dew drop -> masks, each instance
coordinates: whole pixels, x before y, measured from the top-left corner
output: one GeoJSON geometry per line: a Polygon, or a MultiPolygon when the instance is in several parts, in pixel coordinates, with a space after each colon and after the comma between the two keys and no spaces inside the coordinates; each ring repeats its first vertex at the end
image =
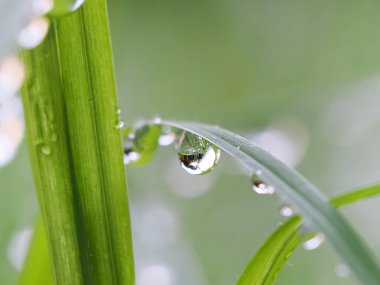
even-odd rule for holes
{"type": "Polygon", "coordinates": [[[258,194],[268,194],[266,195],[274,194],[275,190],[273,186],[266,184],[261,178],[262,173],[259,169],[258,171],[254,172],[251,177],[252,189],[258,194]]]}
{"type": "Polygon", "coordinates": [[[48,31],[49,26],[49,22],[46,18],[42,17],[34,17],[27,25],[27,26],[22,29],[18,35],[18,42],[19,44],[22,48],[31,49],[36,47],[42,42],[46,35],[48,31]]]}
{"type": "Polygon", "coordinates": [[[158,143],[159,137],[161,133],[161,125],[145,125],[127,134],[124,143],[124,164],[131,164],[135,166],[139,166],[145,164],[149,162],[153,159],[155,153],[158,147],[158,143]]]}
{"type": "Polygon", "coordinates": [[[117,129],[122,129],[123,128],[125,124],[123,120],[121,120],[121,119],[117,121],[115,127],[117,129]]]}
{"type": "Polygon", "coordinates": [[[280,212],[281,216],[285,217],[289,217],[293,215],[294,215],[295,211],[295,209],[291,206],[287,204],[285,204],[280,207],[280,212]]]}
{"type": "Polygon", "coordinates": [[[218,162],[220,158],[220,151],[218,147],[209,142],[205,139],[193,134],[187,132],[183,132],[179,140],[178,147],[178,156],[181,163],[182,168],[186,170],[189,174],[202,175],[211,172],[218,162]]]}
{"type": "Polygon", "coordinates": [[[304,249],[309,251],[314,250],[321,246],[323,243],[325,239],[325,237],[323,233],[319,233],[317,234],[308,240],[303,243],[303,247],[304,249]]]}
{"type": "Polygon", "coordinates": [[[176,135],[174,131],[172,131],[171,127],[167,126],[164,126],[162,129],[158,142],[160,146],[166,146],[170,145],[175,141],[176,135]]]}
{"type": "Polygon", "coordinates": [[[161,117],[157,116],[152,119],[153,124],[161,124],[162,122],[162,121],[161,117]]]}
{"type": "Polygon", "coordinates": [[[18,91],[22,84],[25,76],[25,73],[23,65],[18,58],[14,57],[7,57],[1,62],[0,67],[0,104],[3,103],[13,97],[17,91],[18,91]]]}
{"type": "Polygon", "coordinates": [[[32,9],[35,14],[41,16],[46,14],[51,11],[54,5],[53,0],[34,0],[32,4],[32,9]]]}
{"type": "Polygon", "coordinates": [[[44,155],[48,156],[50,155],[52,151],[50,146],[46,144],[45,144],[41,146],[41,153],[44,155]]]}

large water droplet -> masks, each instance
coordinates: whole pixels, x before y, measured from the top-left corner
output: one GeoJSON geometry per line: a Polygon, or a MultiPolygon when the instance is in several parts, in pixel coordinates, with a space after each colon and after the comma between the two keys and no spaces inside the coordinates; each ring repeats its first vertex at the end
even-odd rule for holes
{"type": "Polygon", "coordinates": [[[23,82],[25,75],[24,67],[18,58],[14,57],[7,57],[1,62],[0,67],[0,104],[4,103],[14,96],[21,86],[23,82]]]}
{"type": "Polygon", "coordinates": [[[77,10],[78,9],[82,6],[85,1],[86,0],[59,0],[61,1],[56,1],[54,2],[54,6],[50,14],[54,16],[63,16],[77,10]]]}
{"type": "Polygon", "coordinates": [[[325,239],[325,237],[323,233],[319,233],[317,234],[308,240],[303,243],[303,246],[305,250],[314,250],[321,246],[323,243],[325,239]]]}
{"type": "Polygon", "coordinates": [[[172,128],[168,126],[163,126],[162,129],[160,137],[158,142],[160,146],[166,146],[170,145],[175,141],[176,135],[172,128]]]}
{"type": "Polygon", "coordinates": [[[26,27],[21,30],[18,36],[18,42],[20,46],[27,49],[31,49],[37,47],[43,40],[47,34],[49,26],[49,22],[46,18],[42,17],[34,17],[36,18],[32,18],[30,22],[28,23],[26,27]]]}
{"type": "Polygon", "coordinates": [[[132,164],[135,166],[139,166],[150,162],[153,158],[158,146],[158,142],[161,131],[161,125],[145,125],[128,134],[125,139],[124,144],[124,164],[132,164]]]}
{"type": "Polygon", "coordinates": [[[220,158],[220,151],[217,146],[216,146],[205,139],[193,134],[187,132],[183,132],[179,140],[178,147],[178,156],[182,166],[187,172],[191,174],[202,175],[211,172],[218,162],[220,158]]]}
{"type": "Polygon", "coordinates": [[[261,175],[262,177],[262,173],[259,169],[258,171],[254,172],[251,177],[252,189],[258,194],[268,194],[266,195],[274,194],[275,190],[273,186],[269,185],[262,180],[261,175]]]}
{"type": "Polygon", "coordinates": [[[293,215],[294,215],[295,211],[295,209],[291,206],[287,204],[285,204],[280,207],[280,212],[281,216],[285,217],[289,217],[293,215]]]}

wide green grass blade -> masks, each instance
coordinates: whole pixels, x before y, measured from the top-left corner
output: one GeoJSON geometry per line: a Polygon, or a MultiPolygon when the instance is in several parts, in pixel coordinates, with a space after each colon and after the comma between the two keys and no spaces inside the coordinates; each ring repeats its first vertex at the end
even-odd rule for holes
{"type": "Polygon", "coordinates": [[[380,284],[380,272],[378,267],[369,251],[361,239],[355,232],[344,218],[334,207],[330,205],[327,198],[312,184],[301,175],[250,141],[229,131],[223,129],[217,126],[185,122],[165,121],[163,124],[185,130],[198,135],[210,141],[234,157],[240,162],[252,169],[262,171],[264,181],[274,186],[285,202],[290,203],[296,207],[299,212],[315,229],[323,232],[329,239],[331,243],[344,261],[364,284],[380,284]]]}
{"type": "MultiPolygon", "coordinates": [[[[301,219],[299,216],[295,216],[279,227],[265,242],[260,248],[248,265],[240,277],[236,284],[239,285],[267,285],[272,284],[290,256],[303,240],[300,233],[301,227],[301,219]]],[[[376,185],[352,191],[333,198],[330,201],[331,204],[338,207],[354,203],[361,200],[378,195],[380,194],[380,185],[376,185]]]]}
{"type": "Polygon", "coordinates": [[[37,194],[51,254],[53,274],[56,284],[134,284],[134,266],[128,203],[120,129],[115,127],[119,118],[108,21],[106,0],[92,0],[86,2],[79,10],[64,17],[52,20],[52,27],[45,41],[35,49],[21,52],[27,71],[27,79],[23,91],[23,99],[27,128],[28,145],[37,194]]]}

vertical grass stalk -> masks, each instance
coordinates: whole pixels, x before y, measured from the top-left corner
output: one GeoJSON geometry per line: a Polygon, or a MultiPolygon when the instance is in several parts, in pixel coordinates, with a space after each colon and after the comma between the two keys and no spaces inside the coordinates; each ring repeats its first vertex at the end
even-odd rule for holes
{"type": "Polygon", "coordinates": [[[23,51],[23,57],[27,70],[27,81],[23,89],[23,99],[26,118],[30,157],[40,206],[48,238],[49,247],[51,254],[55,279],[57,284],[134,284],[134,273],[130,224],[125,175],[122,159],[122,148],[119,130],[116,126],[119,118],[106,4],[104,0],[92,0],[87,2],[77,12],[55,20],[47,38],[41,46],[31,51],[23,51]]]}

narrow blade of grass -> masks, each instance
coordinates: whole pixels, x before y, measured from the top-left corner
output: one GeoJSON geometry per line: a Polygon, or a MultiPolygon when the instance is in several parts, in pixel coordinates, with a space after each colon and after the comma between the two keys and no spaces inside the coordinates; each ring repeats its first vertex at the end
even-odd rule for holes
{"type": "MultiPolygon", "coordinates": [[[[259,249],[242,274],[236,284],[239,285],[267,285],[272,284],[290,256],[303,240],[300,234],[301,226],[301,219],[299,216],[295,216],[279,227],[265,242],[259,249]]],[[[331,199],[330,203],[336,207],[338,207],[354,203],[361,200],[375,196],[380,194],[380,185],[376,185],[352,191],[338,196],[331,199]]]]}
{"type": "Polygon", "coordinates": [[[248,140],[233,133],[219,127],[196,123],[165,121],[163,124],[185,130],[205,138],[213,143],[234,157],[240,162],[252,169],[262,171],[264,181],[273,185],[284,200],[296,206],[300,213],[318,230],[322,231],[329,239],[331,243],[344,261],[364,284],[380,284],[380,272],[378,267],[369,251],[363,242],[343,217],[334,207],[330,205],[327,198],[313,185],[296,171],[290,168],[280,161],[248,140]]]}
{"type": "Polygon", "coordinates": [[[23,269],[20,276],[17,285],[54,285],[52,270],[52,266],[50,256],[48,250],[47,243],[46,234],[43,223],[41,218],[39,218],[34,229],[33,236],[29,246],[30,249],[24,263],[23,269]]]}

